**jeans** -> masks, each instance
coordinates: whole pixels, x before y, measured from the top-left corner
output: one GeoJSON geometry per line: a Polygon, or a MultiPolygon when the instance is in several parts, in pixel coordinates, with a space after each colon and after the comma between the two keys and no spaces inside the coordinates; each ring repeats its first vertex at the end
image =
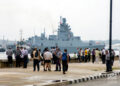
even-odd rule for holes
{"type": "Polygon", "coordinates": [[[68,69],[68,65],[66,60],[64,61],[62,61],[63,72],[67,71],[68,69]]]}
{"type": "Polygon", "coordinates": [[[16,67],[20,67],[21,65],[20,66],[21,60],[20,55],[17,55],[16,58],[16,67]]]}
{"type": "Polygon", "coordinates": [[[95,55],[92,55],[92,63],[96,62],[95,61],[95,55]]]}
{"type": "Polygon", "coordinates": [[[36,65],[37,67],[38,72],[40,68],[39,65],[39,60],[35,59],[34,58],[33,65],[33,69],[34,67],[33,71],[36,71],[36,65]]]}
{"type": "Polygon", "coordinates": [[[23,59],[24,60],[24,64],[23,68],[27,68],[28,58],[28,56],[26,54],[23,59]]]}
{"type": "Polygon", "coordinates": [[[106,67],[107,69],[106,70],[107,72],[112,71],[112,62],[109,60],[107,60],[106,63],[106,67]]]}
{"type": "Polygon", "coordinates": [[[102,63],[105,64],[105,55],[102,55],[102,63]]]}
{"type": "Polygon", "coordinates": [[[57,70],[61,71],[61,64],[59,59],[57,59],[56,64],[56,70],[59,71],[57,70]]]}

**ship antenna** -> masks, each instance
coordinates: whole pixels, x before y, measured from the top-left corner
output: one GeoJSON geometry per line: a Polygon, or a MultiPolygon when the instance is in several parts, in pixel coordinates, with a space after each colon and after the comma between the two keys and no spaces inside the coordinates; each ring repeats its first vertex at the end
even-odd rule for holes
{"type": "Polygon", "coordinates": [[[45,30],[45,26],[44,29],[44,36],[46,34],[45,30]]]}
{"type": "Polygon", "coordinates": [[[21,28],[20,33],[20,41],[22,41],[22,38],[23,32],[21,28]]]}
{"type": "Polygon", "coordinates": [[[35,27],[34,30],[34,34],[33,45],[35,44],[35,27]]]}
{"type": "Polygon", "coordinates": [[[62,16],[60,16],[60,24],[62,24],[62,16]]]}
{"type": "Polygon", "coordinates": [[[53,24],[51,24],[52,28],[52,32],[54,36],[54,29],[53,24]]]}
{"type": "Polygon", "coordinates": [[[35,28],[34,30],[34,37],[35,35],[35,28]]]}

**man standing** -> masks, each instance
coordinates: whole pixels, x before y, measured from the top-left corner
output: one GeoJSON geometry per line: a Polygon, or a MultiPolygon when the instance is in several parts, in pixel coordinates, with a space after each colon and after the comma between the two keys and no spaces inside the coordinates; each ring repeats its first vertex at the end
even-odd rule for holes
{"type": "Polygon", "coordinates": [[[45,63],[44,54],[48,49],[49,48],[45,48],[42,53],[42,57],[43,63],[42,61],[43,65],[43,70],[46,71],[45,67],[45,63]]]}
{"type": "Polygon", "coordinates": [[[80,62],[81,54],[81,50],[82,49],[78,50],[78,62],[80,62]]]}
{"type": "Polygon", "coordinates": [[[111,57],[112,65],[113,67],[115,55],[115,52],[112,48],[112,56],[111,57]]]}
{"type": "Polygon", "coordinates": [[[102,63],[105,64],[105,49],[103,47],[102,52],[102,63]]]}
{"type": "Polygon", "coordinates": [[[56,70],[54,71],[61,71],[61,61],[62,53],[59,48],[57,48],[56,53],[57,58],[56,63],[56,70]]]}
{"type": "Polygon", "coordinates": [[[21,59],[20,61],[21,57],[20,59],[21,53],[21,52],[18,46],[17,49],[15,52],[16,65],[16,67],[20,67],[20,65],[21,59]]]}
{"type": "Polygon", "coordinates": [[[48,71],[51,71],[51,61],[53,57],[51,52],[47,49],[45,53],[44,54],[45,63],[45,67],[46,71],[45,69],[46,72],[48,68],[48,71]]]}
{"type": "Polygon", "coordinates": [[[88,49],[88,62],[90,62],[91,58],[91,51],[92,50],[88,49]]]}
{"type": "Polygon", "coordinates": [[[6,54],[8,57],[9,68],[10,67],[12,67],[13,59],[12,57],[13,53],[12,49],[10,48],[9,48],[6,53],[6,54]]]}
{"type": "Polygon", "coordinates": [[[37,67],[38,72],[40,69],[39,64],[40,58],[39,54],[40,55],[36,47],[33,52],[33,71],[36,71],[36,65],[37,67]]]}
{"type": "Polygon", "coordinates": [[[97,47],[95,51],[96,63],[99,63],[100,55],[100,51],[98,49],[97,47]]]}
{"type": "Polygon", "coordinates": [[[28,51],[25,47],[24,49],[23,56],[23,61],[24,63],[23,68],[27,68],[28,58],[28,51]]]}
{"type": "Polygon", "coordinates": [[[20,62],[20,66],[21,64],[23,67],[24,63],[24,48],[22,46],[20,50],[21,50],[20,62]]]}
{"type": "Polygon", "coordinates": [[[93,49],[92,52],[92,63],[94,63],[96,59],[95,54],[95,49],[93,49]]]}
{"type": "Polygon", "coordinates": [[[81,50],[81,54],[82,62],[84,62],[85,61],[84,56],[84,50],[81,50]]]}
{"type": "Polygon", "coordinates": [[[88,51],[85,47],[85,53],[84,51],[85,55],[85,62],[87,62],[88,56],[88,51]]]}
{"type": "Polygon", "coordinates": [[[63,54],[62,55],[62,64],[63,70],[63,74],[67,74],[65,73],[68,69],[69,56],[67,53],[67,49],[65,49],[63,54]]]}
{"type": "Polygon", "coordinates": [[[111,62],[110,58],[111,60],[110,56],[110,52],[109,54],[108,50],[104,51],[106,52],[106,65],[107,69],[106,67],[106,72],[111,72],[112,71],[112,67],[111,64],[112,66],[111,62]]]}

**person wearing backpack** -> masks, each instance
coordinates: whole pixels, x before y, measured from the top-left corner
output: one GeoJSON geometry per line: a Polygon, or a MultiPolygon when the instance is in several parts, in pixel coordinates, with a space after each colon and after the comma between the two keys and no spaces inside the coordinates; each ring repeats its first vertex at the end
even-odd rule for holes
{"type": "Polygon", "coordinates": [[[62,55],[62,62],[63,74],[67,74],[65,73],[68,69],[69,56],[67,53],[67,49],[65,49],[63,54],[62,55]]]}
{"type": "Polygon", "coordinates": [[[40,60],[40,56],[38,55],[40,55],[38,50],[37,49],[36,47],[35,50],[33,52],[33,71],[36,71],[36,65],[37,67],[38,72],[40,69],[39,64],[40,60]]]}

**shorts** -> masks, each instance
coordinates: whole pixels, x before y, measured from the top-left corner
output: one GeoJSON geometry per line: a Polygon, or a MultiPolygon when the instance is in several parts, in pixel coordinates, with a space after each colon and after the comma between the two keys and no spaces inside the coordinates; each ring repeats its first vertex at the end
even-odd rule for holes
{"type": "Polygon", "coordinates": [[[50,63],[52,61],[50,60],[45,60],[45,63],[50,63]]]}

